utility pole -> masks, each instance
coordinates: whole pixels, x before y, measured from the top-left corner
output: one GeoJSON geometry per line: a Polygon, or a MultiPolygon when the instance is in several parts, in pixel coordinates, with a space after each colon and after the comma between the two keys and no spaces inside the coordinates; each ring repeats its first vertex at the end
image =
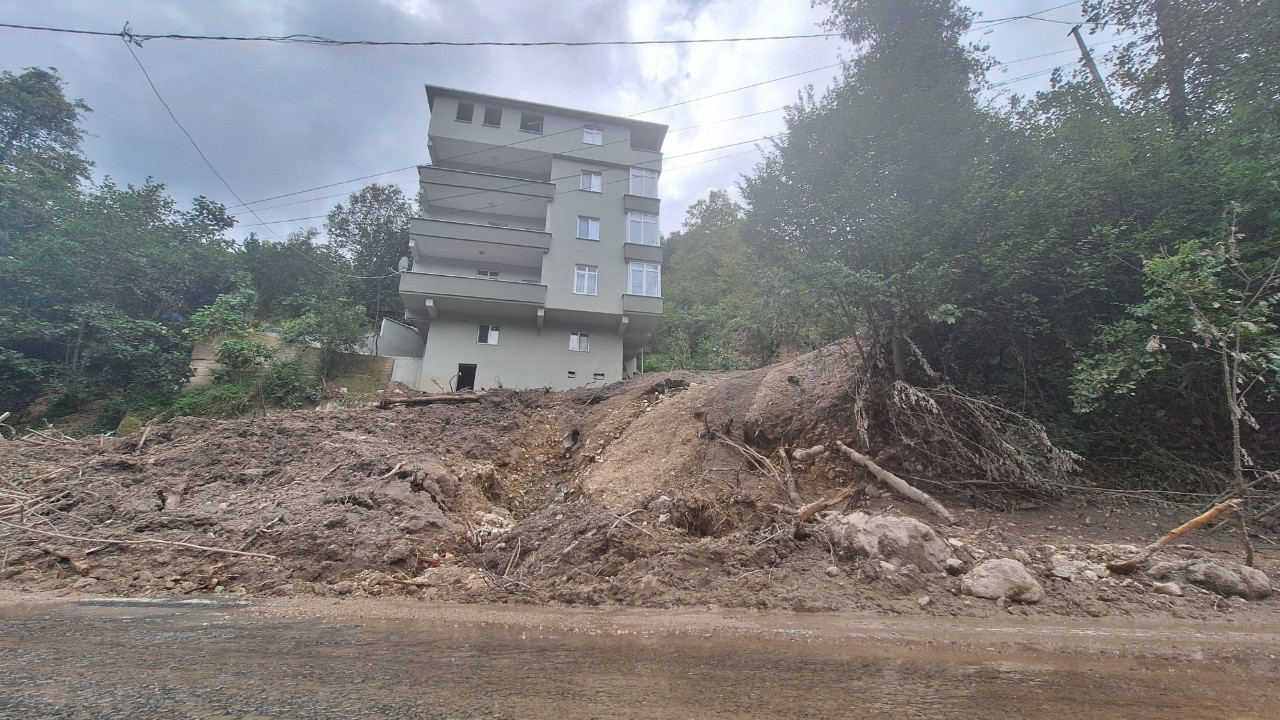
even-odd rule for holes
{"type": "Polygon", "coordinates": [[[1075,39],[1087,68],[1109,106],[1112,110],[1116,109],[1114,101],[1104,80],[1099,70],[1094,61],[1090,51],[1084,41],[1080,33],[1080,29],[1081,25],[1076,25],[1071,29],[1070,33],[1075,39]]]}

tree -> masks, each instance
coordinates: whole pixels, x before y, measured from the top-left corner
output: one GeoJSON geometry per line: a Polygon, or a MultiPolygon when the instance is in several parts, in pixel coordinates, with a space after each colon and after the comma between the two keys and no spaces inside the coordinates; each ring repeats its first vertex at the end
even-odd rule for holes
{"type": "Polygon", "coordinates": [[[743,195],[749,203],[748,236],[775,267],[786,268],[793,288],[804,288],[816,300],[815,312],[838,320],[840,334],[854,334],[865,354],[885,342],[890,349],[896,376],[904,379],[912,345],[938,321],[953,321],[961,308],[957,256],[969,251],[974,240],[973,220],[1005,192],[1009,180],[994,169],[1006,165],[994,121],[979,109],[975,93],[987,64],[982,48],[964,43],[973,13],[948,0],[828,0],[833,13],[828,24],[861,50],[845,67],[834,88],[818,100],[809,94],[787,110],[785,133],[754,175],[743,181],[743,195]]]}
{"type": "Polygon", "coordinates": [[[1133,395],[1139,386],[1164,376],[1162,386],[1202,389],[1205,401],[1211,403],[1215,394],[1230,435],[1231,488],[1243,500],[1246,492],[1245,467],[1254,463],[1242,443],[1242,424],[1259,431],[1262,427],[1248,408],[1252,399],[1274,398],[1280,391],[1280,328],[1275,319],[1280,306],[1280,258],[1251,262],[1242,258],[1234,210],[1223,240],[1184,242],[1174,254],[1167,251],[1145,262],[1146,300],[1128,307],[1126,317],[1103,328],[1091,353],[1079,363],[1073,384],[1073,399],[1078,412],[1092,412],[1108,405],[1113,397],[1133,395]]]}
{"type": "Polygon", "coordinates": [[[325,228],[330,244],[350,262],[353,278],[353,296],[363,303],[368,316],[373,319],[401,313],[404,307],[399,298],[397,269],[400,258],[407,253],[412,207],[396,185],[369,184],[350,196],[347,205],[338,204],[328,213],[325,228]]]}

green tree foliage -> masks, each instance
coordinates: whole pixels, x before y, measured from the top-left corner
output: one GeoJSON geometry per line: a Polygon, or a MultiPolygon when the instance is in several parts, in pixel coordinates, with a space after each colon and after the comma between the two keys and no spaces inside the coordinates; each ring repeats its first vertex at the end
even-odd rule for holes
{"type": "MultiPolygon", "coordinates": [[[[787,110],[785,131],[741,188],[746,205],[740,233],[759,293],[759,329],[769,328],[774,350],[853,334],[867,354],[887,355],[897,377],[924,384],[937,377],[971,393],[997,396],[1050,423],[1080,450],[1121,461],[1108,469],[1128,474],[1139,468],[1164,486],[1218,487],[1227,473],[1182,472],[1193,464],[1220,468],[1231,455],[1230,421],[1217,354],[1170,346],[1167,337],[1196,336],[1187,304],[1159,308],[1153,283],[1197,277],[1196,287],[1239,288],[1280,254],[1280,18],[1266,2],[1214,0],[1085,0],[1081,10],[1101,27],[1136,36],[1111,52],[1110,104],[1083,67],[1053,74],[1050,89],[997,106],[983,78],[991,61],[968,40],[973,14],[952,0],[827,0],[829,23],[857,47],[829,92],[804,94],[787,110]],[[1237,230],[1229,253],[1196,238],[1218,237],[1224,210],[1231,208],[1237,230]],[[1146,352],[1153,334],[1166,338],[1160,352],[1146,352]],[[1105,407],[1106,413],[1072,414],[1072,408],[1105,407]]],[[[718,296],[682,279],[683,272],[716,283],[720,267],[738,263],[739,250],[702,241],[705,254],[681,252],[683,238],[700,226],[693,214],[684,232],[673,234],[666,279],[669,319],[658,340],[667,365],[697,364],[693,357],[733,355],[736,338],[708,337],[707,328],[723,322],[718,296]]],[[[1244,429],[1254,457],[1280,461],[1275,405],[1255,367],[1246,401],[1262,429],[1244,429]]],[[[1214,327],[1254,348],[1239,359],[1259,360],[1268,326],[1261,316],[1238,323],[1212,317],[1213,301],[1199,297],[1214,327]]]]}
{"type": "Polygon", "coordinates": [[[258,296],[258,305],[254,310],[264,322],[282,323],[297,315],[296,299],[313,300],[335,293],[345,293],[353,270],[345,257],[331,245],[316,242],[320,232],[313,228],[292,232],[282,241],[265,241],[253,234],[243,244],[240,261],[252,278],[253,286],[258,296]]]}
{"type": "Polygon", "coordinates": [[[333,370],[340,354],[354,351],[363,343],[370,330],[369,324],[362,307],[345,298],[331,298],[323,300],[299,301],[300,314],[284,326],[285,336],[289,340],[318,346],[321,353],[320,371],[323,375],[333,370]]]}
{"type": "Polygon", "coordinates": [[[716,190],[690,207],[682,230],[664,237],[665,272],[663,277],[664,319],[654,342],[655,353],[646,359],[647,370],[691,369],[696,370],[728,370],[760,365],[773,357],[778,341],[770,326],[770,317],[763,314],[764,295],[761,288],[759,267],[742,237],[744,211],[724,191],[716,190]]]}
{"type": "Polygon", "coordinates": [[[370,319],[403,314],[404,309],[398,293],[398,278],[396,272],[400,258],[408,252],[409,222],[414,210],[397,185],[369,184],[350,196],[346,205],[338,204],[328,213],[325,228],[331,246],[347,259],[353,276],[352,297],[362,302],[370,319]]]}
{"type": "MultiPolygon", "coordinates": [[[[88,184],[91,165],[81,152],[82,122],[89,109],[82,101],[66,99],[56,70],[29,69],[20,74],[0,73],[0,410],[19,412],[32,403],[43,414],[69,412],[94,402],[104,402],[112,408],[157,409],[172,403],[190,372],[190,339],[227,336],[234,342],[261,322],[302,323],[321,335],[317,342],[329,353],[353,346],[348,337],[363,314],[331,300],[357,293],[375,308],[394,311],[395,277],[379,285],[351,279],[354,274],[388,274],[407,246],[408,206],[396,190],[372,186],[354,195],[349,207],[339,207],[331,218],[332,244],[316,243],[316,230],[295,233],[282,242],[266,243],[252,236],[238,249],[225,233],[236,222],[221,204],[200,196],[185,210],[165,194],[164,186],[149,179],[141,185],[121,185],[108,178],[95,185],[88,184]]],[[[256,378],[251,387],[223,387],[208,391],[205,405],[222,415],[245,411],[245,402],[288,404],[313,391],[299,364],[275,361],[248,372],[256,378]]]]}
{"type": "Polygon", "coordinates": [[[891,0],[832,0],[830,25],[862,50],[845,68],[832,90],[820,99],[807,95],[788,110],[785,133],[754,175],[743,181],[743,195],[750,205],[747,234],[773,266],[787,270],[790,287],[813,298],[813,311],[834,319],[839,333],[861,335],[862,347],[890,343],[899,376],[904,376],[909,343],[928,333],[938,317],[953,318],[968,307],[966,287],[976,278],[962,276],[963,259],[982,240],[977,222],[1006,193],[1015,179],[1000,127],[978,107],[975,90],[988,63],[980,48],[963,41],[973,15],[953,2],[898,2],[891,0]]]}

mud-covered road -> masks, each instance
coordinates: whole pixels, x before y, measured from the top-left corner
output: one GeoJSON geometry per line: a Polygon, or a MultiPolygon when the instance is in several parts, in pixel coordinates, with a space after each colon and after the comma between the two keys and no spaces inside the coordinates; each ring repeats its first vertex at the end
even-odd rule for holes
{"type": "Polygon", "coordinates": [[[911,718],[1280,718],[1280,625],[1241,622],[914,618],[710,611],[585,611],[493,606],[433,606],[413,601],[235,601],[222,598],[196,601],[70,600],[10,595],[0,597],[0,718],[667,718],[886,717],[911,718]]]}

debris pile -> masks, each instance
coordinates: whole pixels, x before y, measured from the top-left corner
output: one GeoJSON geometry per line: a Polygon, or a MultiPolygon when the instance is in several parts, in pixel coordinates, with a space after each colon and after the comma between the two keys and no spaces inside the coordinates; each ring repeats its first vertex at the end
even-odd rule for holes
{"type": "Polygon", "coordinates": [[[1057,490],[1074,459],[1049,445],[1041,427],[940,386],[928,390],[876,378],[844,343],[767,369],[728,373],[643,375],[611,386],[562,392],[498,390],[460,396],[400,394],[373,408],[297,412],[233,421],[179,419],[120,438],[72,439],[48,429],[0,442],[0,588],[121,594],[241,592],[257,595],[402,595],[445,600],[665,607],[706,606],[965,614],[1045,612],[1084,615],[1166,612],[1187,617],[1231,608],[1224,596],[1260,600],[1271,594],[1270,557],[1260,553],[1259,570],[1216,558],[1217,547],[1141,545],[1174,523],[1150,508],[1108,515],[1112,528],[1045,519],[1080,508],[1057,490]],[[1144,553],[1126,575],[1113,566],[1144,553]]]}

